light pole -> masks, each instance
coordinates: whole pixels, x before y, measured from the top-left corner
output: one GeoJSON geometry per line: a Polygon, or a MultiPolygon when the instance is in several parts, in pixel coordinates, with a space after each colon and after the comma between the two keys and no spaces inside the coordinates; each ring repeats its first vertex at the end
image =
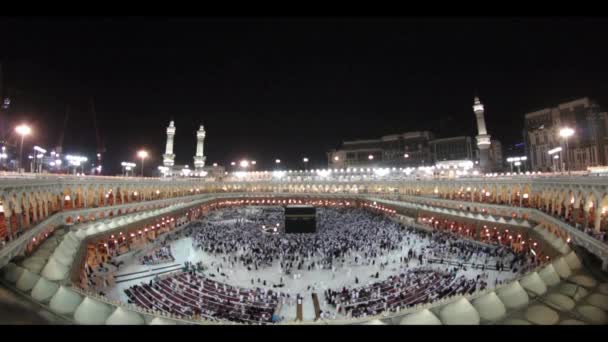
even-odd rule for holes
{"type": "Polygon", "coordinates": [[[281,162],[281,160],[279,159],[275,159],[276,168],[278,169],[281,162]]]}
{"type": "Polygon", "coordinates": [[[304,165],[304,169],[307,169],[307,167],[309,160],[307,157],[304,157],[303,160],[304,165]]]}
{"type": "Polygon", "coordinates": [[[15,129],[16,132],[21,135],[20,152],[19,157],[18,170],[20,171],[22,164],[22,154],[24,138],[25,136],[30,134],[31,132],[31,128],[24,124],[18,125],[15,129]]]}
{"type": "Polygon", "coordinates": [[[561,154],[562,149],[561,147],[557,147],[548,151],[548,153],[551,157],[552,155],[552,162],[554,170],[554,172],[557,172],[558,169],[562,169],[558,167],[559,152],[561,154]]]}
{"type": "Polygon", "coordinates": [[[568,173],[570,168],[569,161],[569,160],[568,138],[574,134],[574,129],[567,127],[563,127],[565,128],[560,129],[559,133],[560,137],[564,138],[565,140],[565,151],[566,155],[565,162],[565,168],[568,173]]]}
{"type": "Polygon", "coordinates": [[[144,150],[140,150],[138,153],[138,157],[140,157],[142,161],[141,172],[142,179],[144,176],[144,161],[147,156],[148,156],[148,152],[144,150]]]}

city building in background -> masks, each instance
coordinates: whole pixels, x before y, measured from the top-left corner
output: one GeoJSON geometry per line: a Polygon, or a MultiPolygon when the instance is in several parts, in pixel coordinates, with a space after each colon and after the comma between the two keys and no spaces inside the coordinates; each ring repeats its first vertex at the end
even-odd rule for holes
{"type": "Polygon", "coordinates": [[[333,168],[360,167],[366,166],[387,167],[411,167],[425,165],[431,165],[432,161],[430,150],[429,143],[433,137],[433,133],[427,131],[409,132],[398,134],[384,136],[378,139],[348,141],[344,142],[341,149],[328,152],[329,165],[333,168]]]}
{"type": "Polygon", "coordinates": [[[555,160],[559,158],[558,170],[565,171],[586,170],[590,167],[605,166],[608,160],[608,138],[606,134],[608,130],[608,114],[600,109],[598,104],[586,97],[525,114],[525,123],[524,136],[531,168],[535,171],[553,171],[555,167],[555,160]],[[549,154],[549,151],[554,151],[561,146],[561,152],[549,154]],[[572,130],[571,134],[568,129],[572,130]]]}
{"type": "Polygon", "coordinates": [[[384,136],[378,139],[367,140],[345,141],[339,149],[328,152],[328,164],[330,168],[367,167],[417,167],[432,166],[440,162],[447,162],[451,165],[469,165],[469,161],[483,172],[495,172],[504,170],[502,146],[499,140],[492,140],[486,129],[483,104],[475,96],[473,109],[477,120],[477,126],[479,134],[474,145],[473,138],[466,136],[435,138],[434,134],[428,131],[412,132],[384,136]]]}
{"type": "Polygon", "coordinates": [[[472,138],[465,136],[458,136],[460,137],[455,137],[436,139],[430,142],[431,151],[433,158],[433,162],[435,163],[443,161],[448,161],[467,160],[471,161],[475,159],[475,154],[473,149],[472,138]]]}

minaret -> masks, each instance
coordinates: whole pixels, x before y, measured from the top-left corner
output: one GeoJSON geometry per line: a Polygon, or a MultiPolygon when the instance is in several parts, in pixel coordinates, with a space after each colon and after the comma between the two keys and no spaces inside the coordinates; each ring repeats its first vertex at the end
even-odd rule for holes
{"type": "Polygon", "coordinates": [[[196,171],[202,171],[205,164],[206,157],[204,155],[204,142],[206,131],[205,133],[204,126],[200,124],[200,127],[196,135],[197,139],[197,143],[196,154],[193,159],[194,159],[195,172],[196,171]]]}
{"type": "Polygon", "coordinates": [[[174,121],[170,121],[170,123],[167,129],[167,135],[166,150],[163,156],[163,165],[168,168],[170,174],[174,165],[175,155],[173,153],[173,145],[175,133],[176,129],[174,125],[174,121]]]}
{"type": "Polygon", "coordinates": [[[487,134],[487,133],[484,115],[484,107],[477,96],[475,96],[473,108],[477,121],[478,135],[476,136],[477,144],[479,151],[479,158],[480,168],[485,172],[490,171],[489,150],[491,143],[491,136],[487,134]]]}

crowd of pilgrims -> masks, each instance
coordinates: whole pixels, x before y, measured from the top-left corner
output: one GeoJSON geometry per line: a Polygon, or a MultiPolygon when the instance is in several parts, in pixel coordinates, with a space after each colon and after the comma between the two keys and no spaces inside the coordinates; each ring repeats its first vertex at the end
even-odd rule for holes
{"type": "Polygon", "coordinates": [[[241,323],[248,323],[252,324],[276,322],[278,318],[275,312],[279,303],[280,294],[267,289],[245,289],[217,282],[196,272],[195,267],[189,267],[184,271],[164,277],[157,277],[149,282],[132,286],[125,290],[130,302],[145,308],[176,315],[181,318],[193,319],[226,320],[241,323]]]}
{"type": "Polygon", "coordinates": [[[262,226],[272,226],[283,221],[282,211],[279,215],[273,214],[270,218],[265,215],[268,211],[253,211],[254,215],[247,215],[247,220],[239,219],[247,208],[232,208],[223,210],[222,220],[203,220],[193,236],[194,247],[203,249],[206,253],[223,256],[229,265],[240,264],[251,270],[270,266],[277,261],[286,275],[298,270],[329,269],[335,270],[350,260],[362,265],[366,260],[375,265],[375,259],[397,250],[404,240],[405,236],[402,232],[399,224],[380,214],[375,214],[359,209],[331,209],[319,208],[317,212],[317,232],[313,234],[287,234],[263,232],[262,226]]]}
{"type": "Polygon", "coordinates": [[[160,246],[153,249],[144,255],[140,257],[140,262],[145,265],[153,265],[161,263],[170,262],[174,261],[175,259],[171,251],[170,245],[163,241],[160,246]]]}
{"type": "MultiPolygon", "coordinates": [[[[403,226],[383,215],[359,209],[343,208],[317,208],[317,234],[285,234],[274,229],[264,230],[262,226],[273,227],[284,220],[282,208],[228,208],[213,212],[203,220],[195,222],[179,233],[167,236],[163,246],[173,240],[191,236],[194,247],[220,258],[231,268],[238,264],[252,270],[279,264],[284,274],[305,270],[322,269],[334,271],[338,268],[360,265],[377,265],[377,271],[362,285],[356,276],[353,284],[334,290],[325,288],[325,303],[335,307],[336,313],[323,315],[335,318],[337,312],[351,318],[396,311],[421,303],[459,294],[468,294],[487,288],[490,270],[523,273],[537,265],[535,259],[504,246],[490,245],[470,240],[464,240],[450,232],[440,231],[430,232],[403,226]],[[393,275],[380,279],[380,273],[389,268],[393,275]],[[467,273],[467,268],[477,269],[476,273],[467,273]]],[[[161,304],[162,309],[188,316],[201,316],[248,322],[270,322],[278,320],[273,311],[277,304],[295,304],[297,295],[259,289],[243,290],[213,281],[214,273],[205,278],[197,273],[204,270],[202,263],[185,265],[184,274],[178,277],[182,282],[182,286],[173,280],[158,280],[128,289],[129,298],[135,300],[132,295],[160,288],[162,282],[169,281],[169,288],[184,296],[186,292],[215,287],[217,295],[210,301],[202,297],[189,304],[182,303],[177,309],[161,304]],[[262,303],[261,308],[269,310],[245,309],[249,303],[262,303]],[[245,305],[232,307],[235,302],[245,305]]],[[[163,303],[168,306],[170,299],[159,289],[163,303]]],[[[222,272],[224,264],[212,266],[211,271],[222,272]]],[[[494,285],[500,283],[497,276],[494,285]]]]}

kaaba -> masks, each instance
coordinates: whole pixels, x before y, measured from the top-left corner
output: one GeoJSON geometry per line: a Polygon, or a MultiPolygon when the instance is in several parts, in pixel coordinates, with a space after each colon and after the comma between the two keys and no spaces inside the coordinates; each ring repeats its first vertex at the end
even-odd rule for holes
{"type": "Polygon", "coordinates": [[[314,206],[296,205],[291,206],[285,206],[285,233],[316,233],[316,209],[314,206]]]}

